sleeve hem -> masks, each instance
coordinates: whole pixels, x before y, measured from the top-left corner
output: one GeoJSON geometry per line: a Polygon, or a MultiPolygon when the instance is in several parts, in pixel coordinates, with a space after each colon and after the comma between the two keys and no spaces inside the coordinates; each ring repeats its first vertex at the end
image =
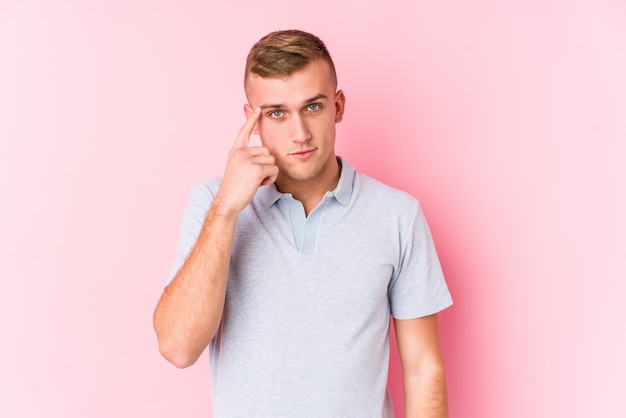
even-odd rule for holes
{"type": "Polygon", "coordinates": [[[392,312],[391,314],[394,319],[404,320],[415,319],[419,318],[424,317],[438,313],[452,306],[453,302],[451,298],[448,299],[434,308],[429,309],[413,310],[409,309],[405,310],[396,310],[396,312],[392,312]]]}

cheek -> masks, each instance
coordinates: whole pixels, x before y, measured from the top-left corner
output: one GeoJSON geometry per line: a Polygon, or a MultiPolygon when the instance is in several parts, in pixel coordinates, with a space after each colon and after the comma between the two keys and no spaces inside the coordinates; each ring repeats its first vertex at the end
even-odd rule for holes
{"type": "Polygon", "coordinates": [[[334,132],[335,128],[335,115],[331,113],[328,113],[318,120],[315,125],[315,130],[320,133],[325,133],[325,134],[329,133],[334,132]]]}
{"type": "Polygon", "coordinates": [[[270,121],[266,121],[265,123],[259,122],[257,125],[257,131],[263,145],[268,148],[273,148],[276,143],[278,138],[280,138],[281,134],[281,130],[279,126],[275,124],[270,121]]]}

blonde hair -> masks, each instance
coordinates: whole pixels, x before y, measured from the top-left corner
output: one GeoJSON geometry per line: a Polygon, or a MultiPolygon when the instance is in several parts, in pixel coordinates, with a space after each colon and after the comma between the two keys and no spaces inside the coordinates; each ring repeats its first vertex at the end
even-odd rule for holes
{"type": "Polygon", "coordinates": [[[288,76],[304,68],[310,63],[315,60],[321,59],[328,63],[333,83],[337,86],[337,78],[334,63],[323,41],[313,34],[298,30],[285,30],[270,33],[259,40],[251,49],[247,57],[244,80],[244,88],[247,88],[248,77],[253,73],[263,78],[277,78],[283,76],[288,76]]]}

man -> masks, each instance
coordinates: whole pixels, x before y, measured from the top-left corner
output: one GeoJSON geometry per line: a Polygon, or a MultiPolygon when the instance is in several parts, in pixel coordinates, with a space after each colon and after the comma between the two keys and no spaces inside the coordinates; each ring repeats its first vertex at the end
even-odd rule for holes
{"type": "Polygon", "coordinates": [[[369,178],[335,155],[335,124],[341,122],[345,107],[345,94],[338,89],[334,65],[325,45],[316,36],[300,31],[280,31],[264,36],[250,51],[245,72],[246,120],[229,154],[223,178],[210,180],[195,187],[185,215],[173,275],[159,302],[153,319],[162,355],[179,368],[192,365],[208,345],[210,353],[212,396],[215,417],[393,417],[391,402],[386,390],[389,348],[390,313],[394,319],[403,372],[407,417],[447,417],[445,377],[439,346],[436,313],[452,304],[427,225],[416,199],[369,178]],[[251,133],[259,134],[263,146],[247,146],[251,133]]]}

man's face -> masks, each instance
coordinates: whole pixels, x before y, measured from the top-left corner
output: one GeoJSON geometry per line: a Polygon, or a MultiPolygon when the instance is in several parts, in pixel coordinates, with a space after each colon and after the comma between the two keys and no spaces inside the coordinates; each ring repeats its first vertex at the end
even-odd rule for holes
{"type": "Polygon", "coordinates": [[[244,107],[248,115],[254,108],[261,107],[262,111],[261,116],[253,132],[258,134],[263,144],[275,158],[280,171],[277,183],[290,183],[325,178],[324,174],[329,174],[330,170],[336,170],[336,164],[334,148],[335,138],[335,124],[341,121],[343,115],[345,99],[341,91],[335,92],[335,84],[331,78],[328,64],[322,60],[315,60],[303,69],[285,78],[262,78],[254,74],[250,75],[247,85],[247,93],[249,104],[244,107]]]}

